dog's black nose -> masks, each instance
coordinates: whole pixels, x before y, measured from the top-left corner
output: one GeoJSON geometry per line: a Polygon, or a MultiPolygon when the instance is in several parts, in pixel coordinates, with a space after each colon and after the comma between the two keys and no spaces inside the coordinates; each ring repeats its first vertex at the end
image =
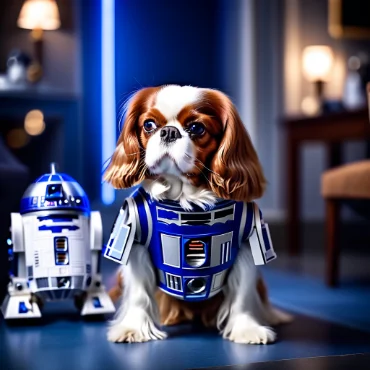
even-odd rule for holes
{"type": "Polygon", "coordinates": [[[161,129],[160,134],[161,138],[163,142],[168,143],[175,141],[180,138],[182,137],[180,132],[176,127],[172,126],[166,126],[161,129]]]}

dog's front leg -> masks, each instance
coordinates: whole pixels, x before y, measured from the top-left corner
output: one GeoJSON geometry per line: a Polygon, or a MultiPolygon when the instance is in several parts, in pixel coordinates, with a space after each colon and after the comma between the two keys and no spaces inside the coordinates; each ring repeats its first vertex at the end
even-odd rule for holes
{"type": "Polygon", "coordinates": [[[276,336],[273,330],[262,324],[266,315],[266,308],[256,290],[258,274],[249,246],[243,244],[239,252],[236,260],[228,277],[224,291],[225,297],[224,301],[219,310],[217,320],[217,325],[224,338],[239,343],[264,344],[274,341],[276,336]]]}
{"type": "Polygon", "coordinates": [[[127,265],[122,267],[121,271],[123,280],[123,293],[121,305],[116,314],[115,318],[110,324],[108,332],[108,340],[114,342],[142,342],[167,338],[166,333],[158,329],[159,321],[158,309],[155,300],[154,296],[156,288],[156,278],[149,254],[146,248],[141,245],[133,245],[127,265]]]}

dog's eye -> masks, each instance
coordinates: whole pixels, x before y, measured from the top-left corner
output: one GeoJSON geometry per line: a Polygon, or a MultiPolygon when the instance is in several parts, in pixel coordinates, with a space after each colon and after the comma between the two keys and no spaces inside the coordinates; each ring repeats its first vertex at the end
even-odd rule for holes
{"type": "Polygon", "coordinates": [[[187,131],[192,135],[200,136],[201,135],[205,132],[205,128],[203,124],[198,122],[193,122],[188,126],[187,131]]]}
{"type": "Polygon", "coordinates": [[[144,130],[149,133],[149,132],[153,132],[157,127],[157,126],[153,120],[146,120],[144,123],[144,130]]]}

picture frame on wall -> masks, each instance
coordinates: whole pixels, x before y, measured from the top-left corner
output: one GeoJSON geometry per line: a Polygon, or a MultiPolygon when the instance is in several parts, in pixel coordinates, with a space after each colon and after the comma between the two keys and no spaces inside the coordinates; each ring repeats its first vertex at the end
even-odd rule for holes
{"type": "Polygon", "coordinates": [[[328,29],[330,36],[336,39],[346,38],[357,39],[370,39],[370,0],[328,0],[328,29]]]}

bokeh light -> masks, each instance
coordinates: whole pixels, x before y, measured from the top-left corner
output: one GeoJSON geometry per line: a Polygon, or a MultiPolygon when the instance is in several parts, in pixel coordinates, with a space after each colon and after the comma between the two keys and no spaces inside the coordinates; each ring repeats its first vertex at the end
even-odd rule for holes
{"type": "Polygon", "coordinates": [[[24,147],[28,142],[29,141],[29,137],[25,131],[21,128],[11,129],[7,134],[6,137],[7,144],[10,148],[17,149],[24,147]]]}
{"type": "Polygon", "coordinates": [[[301,107],[302,112],[306,115],[311,116],[318,114],[320,110],[320,103],[317,98],[311,96],[307,96],[302,100],[301,107]]]}
{"type": "Polygon", "coordinates": [[[24,127],[25,130],[29,135],[34,136],[40,135],[45,129],[44,115],[43,114],[40,110],[30,110],[32,111],[28,112],[25,118],[24,127]]]}

